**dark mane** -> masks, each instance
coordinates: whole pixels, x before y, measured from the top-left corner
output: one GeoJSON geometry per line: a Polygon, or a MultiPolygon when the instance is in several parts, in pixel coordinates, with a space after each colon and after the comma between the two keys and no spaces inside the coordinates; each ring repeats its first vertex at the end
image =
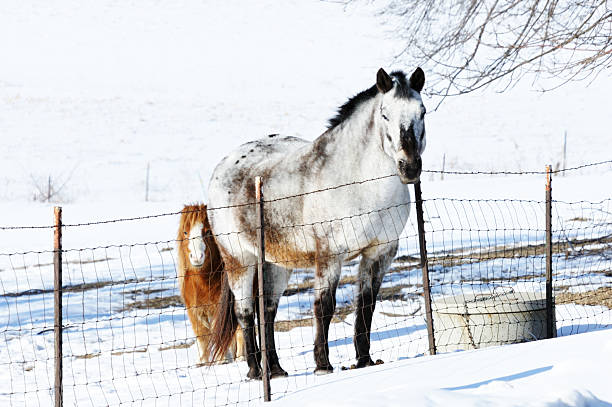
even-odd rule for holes
{"type": "MultiPolygon", "coordinates": [[[[345,121],[352,115],[359,105],[375,97],[379,92],[376,85],[374,85],[368,89],[363,91],[352,97],[338,109],[336,116],[330,119],[328,123],[328,129],[332,129],[345,121]]],[[[394,71],[389,75],[394,78],[395,88],[395,94],[397,97],[408,98],[411,96],[409,83],[405,75],[402,71],[394,71]]]]}
{"type": "Polygon", "coordinates": [[[363,91],[352,97],[338,109],[337,115],[329,120],[328,129],[331,129],[337,126],[349,118],[359,105],[373,98],[378,94],[378,90],[376,84],[368,89],[363,91]]]}

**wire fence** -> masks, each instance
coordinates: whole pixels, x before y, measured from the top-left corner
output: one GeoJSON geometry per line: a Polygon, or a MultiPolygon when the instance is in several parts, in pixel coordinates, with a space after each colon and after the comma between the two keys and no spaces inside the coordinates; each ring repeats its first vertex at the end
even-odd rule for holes
{"type": "MultiPolygon", "coordinates": [[[[545,226],[547,200],[434,198],[422,200],[427,262],[420,261],[419,228],[414,203],[408,202],[305,224],[286,224],[283,233],[287,246],[297,246],[323,231],[329,249],[324,256],[345,259],[335,292],[335,313],[322,316],[330,320],[328,337],[329,361],[337,375],[355,363],[354,329],[367,306],[359,301],[360,283],[369,270],[359,266],[363,247],[354,247],[354,235],[378,229],[379,240],[368,249],[398,246],[377,294],[369,340],[371,360],[389,362],[431,354],[546,338],[549,321],[546,311],[547,263],[552,265],[550,282],[554,296],[554,335],[561,336],[610,327],[612,318],[612,197],[596,202],[551,202],[552,229],[545,226]],[[431,320],[434,348],[426,325],[431,320]],[[429,271],[425,282],[423,270],[429,271]]],[[[67,405],[247,405],[259,402],[264,397],[261,381],[248,379],[245,349],[237,332],[237,345],[219,361],[211,362],[204,349],[212,334],[213,317],[220,302],[224,273],[235,271],[231,266],[198,259],[198,246],[208,260],[215,258],[213,233],[205,227],[193,229],[181,221],[189,215],[207,215],[201,208],[189,207],[179,212],[62,226],[65,235],[101,224],[117,227],[116,236],[124,235],[128,221],[131,229],[162,216],[175,219],[177,238],[159,241],[62,250],[63,402],[67,405]]],[[[54,251],[27,251],[0,254],[0,366],[0,405],[52,405],[55,396],[54,251]]],[[[318,285],[305,252],[288,251],[277,262],[293,269],[274,319],[276,351],[287,376],[271,380],[272,399],[318,383],[313,348],[316,338],[315,300],[325,288],[318,285]]],[[[34,228],[53,230],[53,226],[7,226],[0,229],[0,239],[11,239],[11,233],[34,233],[34,228]]],[[[381,182],[377,178],[310,192],[314,195],[335,188],[358,188],[365,182],[381,182]]],[[[253,230],[231,232],[236,241],[247,241],[253,230]]],[[[247,255],[243,266],[257,266],[247,255]]],[[[264,209],[280,200],[263,201],[264,209]]],[[[255,303],[255,290],[248,300],[255,303]]]]}

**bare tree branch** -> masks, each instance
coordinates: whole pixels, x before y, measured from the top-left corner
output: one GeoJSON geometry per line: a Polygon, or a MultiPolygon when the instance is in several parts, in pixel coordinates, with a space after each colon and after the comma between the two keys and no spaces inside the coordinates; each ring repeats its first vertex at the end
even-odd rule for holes
{"type": "Polygon", "coordinates": [[[397,28],[394,32],[407,43],[396,58],[402,62],[425,67],[431,73],[428,79],[428,94],[444,97],[472,92],[498,82],[502,91],[512,86],[526,75],[532,75],[542,90],[552,89],[569,81],[593,78],[603,71],[612,67],[612,10],[607,0],[580,1],[576,0],[425,0],[407,1],[390,0],[380,13],[391,24],[397,28]]]}

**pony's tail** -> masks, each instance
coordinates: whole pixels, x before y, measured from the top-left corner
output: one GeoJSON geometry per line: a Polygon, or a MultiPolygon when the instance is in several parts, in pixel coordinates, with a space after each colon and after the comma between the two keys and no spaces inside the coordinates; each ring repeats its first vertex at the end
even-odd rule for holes
{"type": "Polygon", "coordinates": [[[235,333],[238,328],[237,318],[235,313],[234,304],[235,298],[230,288],[226,272],[223,272],[222,283],[222,290],[220,300],[215,313],[211,336],[211,340],[209,343],[210,352],[212,356],[212,360],[219,360],[225,356],[234,338],[235,333]]]}

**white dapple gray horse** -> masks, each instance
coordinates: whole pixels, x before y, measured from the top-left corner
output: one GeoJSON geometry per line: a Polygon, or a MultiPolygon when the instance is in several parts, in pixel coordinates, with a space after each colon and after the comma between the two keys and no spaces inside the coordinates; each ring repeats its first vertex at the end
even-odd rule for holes
{"type": "Polygon", "coordinates": [[[254,178],[261,175],[264,184],[265,254],[265,300],[267,355],[272,377],[287,375],[279,363],[274,342],[274,322],[280,297],[287,286],[293,268],[314,268],[314,312],[316,319],[314,354],[317,375],[333,371],[329,361],[328,330],[335,308],[335,294],[343,263],[360,256],[354,340],[358,368],[375,364],[370,356],[370,331],[376,299],[383,277],[398,250],[398,239],[408,219],[410,196],[407,184],[417,182],[421,171],[421,155],[425,147],[425,109],[420,95],[425,79],[423,71],[418,67],[408,79],[400,70],[388,75],[382,68],[378,71],[375,85],[351,98],[331,121],[328,130],[312,142],[293,137],[276,135],[244,144],[221,161],[214,171],[209,186],[209,219],[224,260],[227,280],[213,331],[212,346],[215,353],[224,354],[238,323],[244,334],[250,378],[261,378],[260,355],[255,337],[253,289],[257,265],[257,254],[254,178]],[[378,177],[376,181],[354,183],[378,177]]]}

